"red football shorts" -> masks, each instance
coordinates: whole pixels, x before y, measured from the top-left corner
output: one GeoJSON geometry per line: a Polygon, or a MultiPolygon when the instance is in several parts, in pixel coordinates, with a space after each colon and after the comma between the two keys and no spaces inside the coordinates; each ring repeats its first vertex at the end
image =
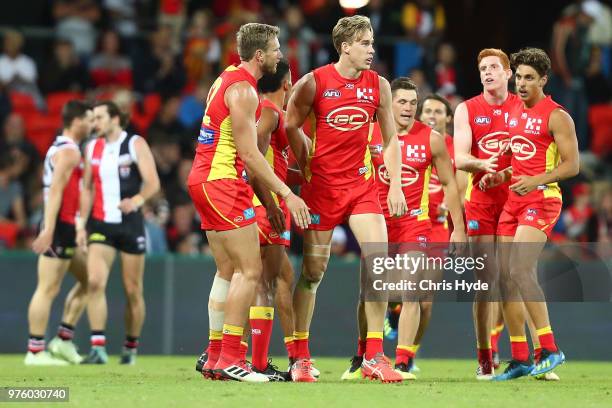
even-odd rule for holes
{"type": "Polygon", "coordinates": [[[489,204],[468,202],[466,199],[465,204],[465,214],[468,236],[493,235],[513,235],[513,231],[512,233],[503,229],[498,228],[498,223],[503,209],[504,203],[497,203],[489,204]]]}
{"type": "Polygon", "coordinates": [[[432,222],[432,226],[431,231],[429,235],[429,241],[433,243],[445,243],[449,242],[450,235],[450,231],[448,227],[448,222],[440,223],[436,222],[432,222]]]}
{"type": "Polygon", "coordinates": [[[267,217],[267,213],[263,205],[255,207],[256,216],[259,234],[259,241],[261,246],[270,245],[283,245],[289,248],[290,244],[290,215],[288,210],[284,201],[280,200],[280,207],[283,211],[285,216],[285,230],[282,234],[278,234],[272,227],[267,217]]]}
{"type": "Polygon", "coordinates": [[[498,235],[507,235],[514,236],[519,225],[526,225],[536,228],[544,232],[549,237],[560,215],[562,207],[562,201],[557,198],[549,198],[534,202],[526,201],[525,202],[519,201],[508,200],[505,205],[499,221],[498,230],[498,235]]]}
{"type": "Polygon", "coordinates": [[[346,221],[350,215],[359,214],[382,214],[382,210],[379,202],[377,189],[372,180],[354,186],[343,188],[334,188],[318,186],[314,186],[309,183],[302,184],[301,196],[310,209],[311,217],[311,223],[307,229],[323,231],[330,230],[346,221]]]}
{"type": "Polygon", "coordinates": [[[189,193],[201,219],[201,229],[206,230],[223,231],[235,229],[247,226],[256,222],[256,215],[252,205],[253,192],[251,188],[242,178],[238,179],[222,179],[211,181],[189,186],[189,193]]]}

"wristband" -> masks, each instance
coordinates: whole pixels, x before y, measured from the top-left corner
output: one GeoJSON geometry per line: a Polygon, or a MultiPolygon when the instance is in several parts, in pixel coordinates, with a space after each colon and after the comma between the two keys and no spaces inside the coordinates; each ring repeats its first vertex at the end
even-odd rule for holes
{"type": "Polygon", "coordinates": [[[284,185],[283,186],[279,191],[278,194],[282,199],[286,199],[291,193],[291,189],[288,186],[284,185]]]}
{"type": "Polygon", "coordinates": [[[135,207],[139,208],[143,205],[145,201],[143,197],[139,194],[137,194],[131,198],[131,200],[135,207]]]}

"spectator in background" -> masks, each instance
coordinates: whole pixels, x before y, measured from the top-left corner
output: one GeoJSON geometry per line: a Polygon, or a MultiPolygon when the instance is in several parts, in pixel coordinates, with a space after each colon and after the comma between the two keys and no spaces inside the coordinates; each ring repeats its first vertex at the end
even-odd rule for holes
{"type": "Polygon", "coordinates": [[[167,96],[163,102],[160,110],[158,114],[151,124],[148,130],[148,137],[153,138],[159,138],[172,139],[179,143],[183,156],[190,156],[192,153],[193,138],[187,132],[185,128],[178,119],[178,114],[180,106],[181,100],[178,95],[167,96]]]}
{"type": "Polygon", "coordinates": [[[136,18],[136,4],[138,0],[103,0],[102,3],[104,8],[107,12],[111,21],[111,28],[115,31],[123,38],[131,39],[136,35],[138,29],[135,18],[136,18]]]}
{"type": "Polygon", "coordinates": [[[53,51],[53,56],[52,60],[45,64],[45,69],[41,71],[40,86],[43,93],[62,92],[68,91],[73,92],[84,92],[90,87],[90,80],[88,71],[81,63],[78,57],[74,51],[74,47],[72,41],[65,39],[58,39],[55,43],[53,51]]]}
{"type": "Polygon", "coordinates": [[[33,184],[39,185],[40,179],[37,169],[42,165],[40,156],[36,148],[26,137],[26,132],[23,118],[18,113],[11,113],[5,120],[3,128],[3,142],[7,151],[10,151],[14,160],[14,164],[15,176],[28,191],[33,184]]]}
{"type": "Polygon", "coordinates": [[[210,90],[211,82],[210,80],[205,80],[200,82],[193,93],[182,96],[178,120],[187,130],[190,135],[194,135],[200,132],[199,131],[206,103],[206,99],[210,90]]]}
{"type": "Polygon", "coordinates": [[[413,82],[417,85],[418,91],[418,95],[422,95],[422,97],[434,93],[432,87],[429,83],[423,70],[419,68],[411,70],[408,75],[413,82]]]}
{"type": "Polygon", "coordinates": [[[112,91],[118,88],[126,88],[131,89],[133,81],[131,61],[121,53],[120,44],[120,39],[117,33],[113,31],[106,31],[102,36],[100,42],[100,51],[92,57],[89,68],[91,77],[94,85],[102,91],[112,91]]]}
{"type": "Polygon", "coordinates": [[[162,26],[155,31],[150,35],[149,46],[144,49],[139,51],[139,56],[135,62],[134,86],[136,91],[145,94],[155,92],[164,95],[180,93],[185,84],[185,72],[182,63],[173,51],[172,40],[172,32],[170,26],[162,26]]]}
{"type": "Polygon", "coordinates": [[[582,182],[574,185],[572,189],[573,202],[570,207],[563,211],[562,219],[565,225],[567,238],[572,241],[581,242],[590,242],[588,228],[594,216],[594,211],[591,203],[590,188],[587,183],[582,182]]]}
{"type": "Polygon", "coordinates": [[[186,34],[186,40],[183,55],[183,61],[187,77],[187,86],[189,90],[204,79],[210,76],[217,67],[220,58],[221,50],[221,46],[217,37],[213,35],[211,30],[212,24],[212,17],[209,11],[202,10],[198,10],[193,15],[186,34]]]}
{"type": "Polygon", "coordinates": [[[181,159],[181,151],[180,146],[176,138],[169,134],[162,132],[153,132],[148,138],[156,165],[161,185],[163,189],[164,193],[168,200],[171,208],[175,206],[174,200],[177,196],[177,191],[181,189],[177,174],[179,163],[181,159]]]}
{"type": "Polygon", "coordinates": [[[24,42],[24,38],[22,34],[14,30],[6,30],[4,33],[4,52],[0,57],[0,84],[9,90],[30,94],[37,102],[38,106],[45,106],[41,99],[36,82],[37,80],[37,68],[33,59],[21,52],[24,42]]]}
{"type": "Polygon", "coordinates": [[[15,246],[20,230],[26,227],[27,220],[21,184],[14,178],[15,170],[15,164],[14,159],[9,152],[4,151],[0,153],[0,248],[11,248],[15,246]]]}
{"type": "Polygon", "coordinates": [[[592,46],[588,34],[590,28],[601,9],[601,4],[596,1],[588,0],[576,4],[568,10],[568,14],[561,17],[553,26],[552,47],[551,57],[553,74],[550,80],[550,90],[553,98],[566,108],[574,120],[580,151],[585,150],[589,147],[587,117],[587,98],[585,84],[585,75],[590,62],[592,46]]]}
{"type": "Polygon", "coordinates": [[[52,14],[56,21],[56,37],[62,38],[71,39],[73,43],[76,54],[82,58],[87,59],[94,53],[96,44],[96,34],[95,23],[99,21],[101,14],[100,8],[98,4],[95,0],[55,0],[53,3],[52,14]]]}
{"type": "Polygon", "coordinates": [[[168,250],[168,245],[166,235],[166,225],[168,221],[169,210],[167,201],[163,198],[156,198],[147,203],[143,207],[143,214],[145,221],[146,249],[146,254],[165,254],[168,250]]]}
{"type": "Polygon", "coordinates": [[[312,57],[312,52],[318,48],[314,31],[306,24],[301,10],[298,6],[292,5],[287,8],[284,15],[284,20],[279,22],[280,29],[279,38],[284,55],[289,63],[291,74],[293,81],[297,81],[300,77],[310,71],[313,64],[312,57]]]}
{"type": "Polygon", "coordinates": [[[602,197],[597,213],[597,241],[609,245],[612,241],[612,189],[609,185],[602,197]]]}
{"type": "Polygon", "coordinates": [[[446,29],[446,17],[444,7],[436,0],[417,0],[406,3],[403,7],[401,13],[401,24],[409,38],[421,45],[423,49],[424,65],[425,70],[428,71],[434,68],[436,57],[436,51],[446,29]]]}
{"type": "Polygon", "coordinates": [[[186,8],[186,0],[159,0],[159,25],[170,27],[170,31],[172,52],[176,55],[179,53],[181,45],[181,36],[185,22],[186,8]]]}

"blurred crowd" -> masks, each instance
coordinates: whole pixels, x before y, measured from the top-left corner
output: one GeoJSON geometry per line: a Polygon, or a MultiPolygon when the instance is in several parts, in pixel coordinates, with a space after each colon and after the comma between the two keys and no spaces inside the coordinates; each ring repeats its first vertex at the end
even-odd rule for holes
{"type": "MultiPolygon", "coordinates": [[[[28,36],[15,29],[3,30],[0,64],[0,248],[28,248],[42,216],[41,168],[43,155],[59,131],[61,106],[70,98],[113,99],[132,117],[128,129],[145,137],[152,148],[162,185],[162,193],[145,206],[149,252],[206,253],[208,249],[185,185],[210,83],[226,65],[239,62],[234,36],[241,23],[258,21],[280,26],[282,50],[290,65],[294,82],[308,71],[336,59],[329,32],[339,17],[354,12],[370,16],[375,31],[377,54],[375,69],[388,78],[407,75],[417,82],[422,96],[435,91],[449,99],[454,107],[468,96],[462,86],[465,74],[476,74],[457,63],[457,47],[445,35],[447,15],[443,6],[436,0],[371,0],[363,10],[344,10],[334,0],[214,0],[205,9],[188,0],[161,0],[154,2],[135,0],[54,0],[49,2],[52,32],[46,46],[29,53],[28,36]]],[[[564,186],[565,210],[556,230],[556,240],[609,242],[611,237],[612,195],[610,160],[612,153],[612,105],[611,68],[612,16],[609,7],[597,0],[577,1],[565,8],[552,29],[549,52],[554,66],[547,92],[569,109],[576,123],[582,157],[581,175],[564,186]]],[[[345,227],[338,227],[334,234],[332,252],[340,256],[354,256],[358,245],[345,227]]],[[[291,247],[300,252],[299,233],[291,247]]]]}

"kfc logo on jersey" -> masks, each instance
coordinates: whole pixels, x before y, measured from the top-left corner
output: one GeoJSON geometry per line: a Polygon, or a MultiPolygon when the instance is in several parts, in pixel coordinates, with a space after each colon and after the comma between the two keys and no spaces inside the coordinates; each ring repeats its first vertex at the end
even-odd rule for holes
{"type": "Polygon", "coordinates": [[[509,142],[508,139],[503,137],[509,134],[506,132],[494,132],[486,135],[478,141],[478,145],[480,150],[485,153],[489,155],[494,155],[499,153],[505,151],[509,142]]]}
{"type": "Polygon", "coordinates": [[[533,142],[521,135],[517,135],[512,137],[510,145],[512,151],[515,158],[520,161],[528,160],[535,156],[536,152],[536,147],[533,142]]]}
{"type": "MultiPolygon", "coordinates": [[[[401,186],[404,187],[414,184],[419,178],[418,172],[413,168],[405,164],[401,164],[401,186]]],[[[390,185],[390,178],[387,170],[384,164],[379,166],[377,173],[381,182],[386,185],[390,185]]]]}
{"type": "Polygon", "coordinates": [[[483,125],[490,124],[491,120],[489,117],[483,116],[477,116],[474,120],[475,124],[479,125],[483,125]]]}
{"type": "Polygon", "coordinates": [[[421,159],[426,159],[426,149],[425,145],[412,145],[410,144],[406,146],[406,158],[415,160],[422,161],[421,159]]]}
{"type": "Polygon", "coordinates": [[[339,90],[335,89],[328,89],[324,91],[323,96],[325,98],[338,98],[341,96],[341,92],[339,90]]]}
{"type": "Polygon", "coordinates": [[[493,115],[496,116],[498,116],[502,115],[502,110],[500,109],[494,109],[493,111],[493,115]]]}
{"type": "Polygon", "coordinates": [[[326,118],[326,122],[332,127],[341,131],[353,131],[358,129],[368,123],[370,119],[367,111],[361,108],[348,106],[350,107],[341,107],[334,110],[329,113],[326,118]]]}
{"type": "Polygon", "coordinates": [[[527,117],[527,121],[525,125],[525,130],[524,128],[525,133],[538,135],[539,134],[541,129],[542,119],[540,118],[531,118],[527,117]]]}
{"type": "Polygon", "coordinates": [[[360,100],[373,101],[374,99],[373,93],[373,89],[371,88],[358,88],[356,89],[357,99],[360,100]]]}

